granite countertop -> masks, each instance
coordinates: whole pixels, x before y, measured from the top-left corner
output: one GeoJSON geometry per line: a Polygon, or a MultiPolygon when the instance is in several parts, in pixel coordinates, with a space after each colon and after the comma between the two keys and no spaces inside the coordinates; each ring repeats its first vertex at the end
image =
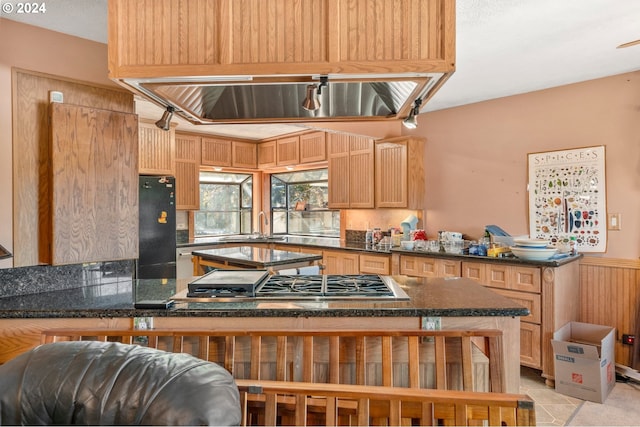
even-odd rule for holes
{"type": "Polygon", "coordinates": [[[196,251],[198,246],[205,246],[217,244],[230,244],[242,243],[246,244],[257,243],[277,243],[281,245],[287,245],[317,247],[323,249],[338,249],[371,253],[408,255],[456,259],[467,261],[475,260],[484,262],[517,264],[530,266],[557,267],[580,259],[584,255],[580,254],[543,261],[534,261],[521,259],[514,256],[495,257],[448,253],[444,252],[433,252],[422,250],[406,250],[396,247],[386,250],[374,249],[362,242],[353,242],[332,238],[293,236],[276,236],[265,238],[253,238],[253,236],[227,236],[214,238],[198,238],[189,242],[178,243],[177,247],[191,247],[196,251]]]}
{"type": "Polygon", "coordinates": [[[323,259],[322,253],[314,254],[277,250],[257,247],[253,246],[240,246],[238,247],[233,247],[203,250],[196,250],[191,253],[195,256],[198,256],[205,260],[227,263],[231,265],[248,267],[261,268],[276,266],[284,266],[297,263],[310,262],[323,259]]]}
{"type": "Polygon", "coordinates": [[[509,299],[490,290],[470,279],[462,278],[416,278],[405,276],[391,276],[409,296],[411,300],[344,300],[310,301],[306,300],[274,301],[240,299],[236,302],[177,302],[169,309],[134,309],[134,301],[149,300],[166,300],[187,288],[189,280],[141,280],[115,283],[29,295],[0,298],[0,318],[76,318],[99,317],[138,317],[142,316],[165,317],[392,317],[449,316],[524,316],[529,314],[528,310],[509,299]]]}

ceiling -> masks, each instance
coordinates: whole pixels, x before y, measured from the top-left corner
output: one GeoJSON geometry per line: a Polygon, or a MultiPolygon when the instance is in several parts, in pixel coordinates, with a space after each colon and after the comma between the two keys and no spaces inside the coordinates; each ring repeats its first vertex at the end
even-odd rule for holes
{"type": "MultiPolygon", "coordinates": [[[[421,112],[438,110],[623,73],[640,70],[640,45],[617,49],[618,45],[640,38],[640,1],[630,0],[612,2],[608,0],[458,0],[456,4],[456,72],[424,107],[421,112]]],[[[104,43],[107,41],[107,0],[57,0],[46,3],[46,14],[12,14],[2,13],[2,17],[104,43]]],[[[251,139],[261,139],[301,130],[298,125],[278,124],[195,126],[181,120],[178,128],[251,139]]],[[[162,111],[150,102],[138,100],[138,112],[142,117],[158,119],[162,111]]],[[[2,4],[19,2],[3,0],[2,4]]]]}

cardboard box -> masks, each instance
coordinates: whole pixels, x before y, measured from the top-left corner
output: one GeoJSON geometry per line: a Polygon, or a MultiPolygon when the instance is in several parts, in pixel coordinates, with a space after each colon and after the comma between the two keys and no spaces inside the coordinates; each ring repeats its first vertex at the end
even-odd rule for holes
{"type": "Polygon", "coordinates": [[[554,333],[552,344],[554,352],[555,382],[555,388],[557,392],[574,397],[599,403],[603,403],[615,385],[615,359],[614,355],[615,333],[615,328],[605,326],[576,322],[569,322],[554,333]]]}

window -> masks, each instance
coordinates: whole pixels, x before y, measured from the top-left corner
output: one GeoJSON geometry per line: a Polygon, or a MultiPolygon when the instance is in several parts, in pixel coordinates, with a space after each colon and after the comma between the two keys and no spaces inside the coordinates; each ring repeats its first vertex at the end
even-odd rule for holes
{"type": "Polygon", "coordinates": [[[285,234],[330,237],[340,237],[340,210],[328,210],[328,169],[319,169],[275,174],[271,175],[271,208],[272,230],[273,234],[285,234]]]}
{"type": "Polygon", "coordinates": [[[250,234],[252,221],[252,175],[242,174],[207,172],[200,172],[200,210],[195,213],[195,236],[200,237],[233,234],[250,234]]]}

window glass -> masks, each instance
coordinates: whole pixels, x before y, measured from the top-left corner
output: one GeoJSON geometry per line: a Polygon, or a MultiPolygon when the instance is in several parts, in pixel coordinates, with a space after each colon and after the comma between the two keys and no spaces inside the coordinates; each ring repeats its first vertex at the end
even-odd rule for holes
{"type": "Polygon", "coordinates": [[[195,228],[194,233],[197,237],[233,234],[251,234],[252,200],[252,176],[247,174],[237,174],[206,172],[200,172],[200,210],[195,213],[195,228]]]}
{"type": "Polygon", "coordinates": [[[282,234],[303,235],[325,237],[339,237],[340,231],[340,217],[339,210],[329,210],[328,205],[328,169],[319,169],[317,170],[303,171],[275,174],[271,175],[271,203],[272,229],[274,234],[282,234]]]}

